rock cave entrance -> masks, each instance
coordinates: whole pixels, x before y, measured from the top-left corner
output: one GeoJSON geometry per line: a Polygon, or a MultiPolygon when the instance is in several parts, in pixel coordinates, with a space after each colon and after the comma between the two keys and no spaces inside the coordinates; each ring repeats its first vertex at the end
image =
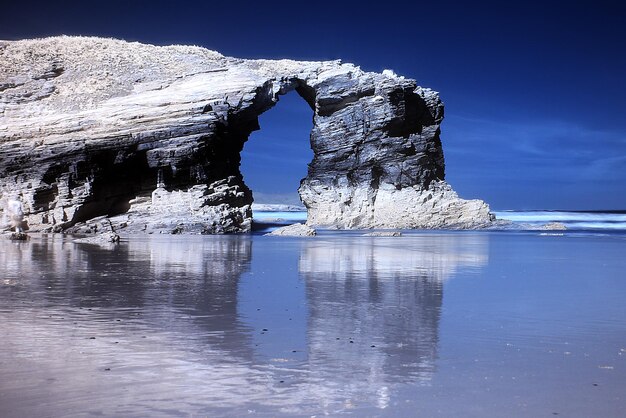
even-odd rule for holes
{"type": "Polygon", "coordinates": [[[296,91],[292,90],[280,96],[279,100],[274,106],[259,117],[260,130],[253,132],[245,143],[241,156],[241,163],[240,170],[246,185],[252,190],[255,203],[264,204],[279,204],[298,205],[302,204],[298,191],[301,180],[307,176],[307,168],[314,155],[311,148],[310,137],[312,125],[313,112],[309,104],[296,91]]]}

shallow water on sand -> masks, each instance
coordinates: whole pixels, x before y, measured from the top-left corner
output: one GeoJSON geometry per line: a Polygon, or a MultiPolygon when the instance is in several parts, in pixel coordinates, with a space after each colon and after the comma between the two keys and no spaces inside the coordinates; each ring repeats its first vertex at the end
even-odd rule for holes
{"type": "Polygon", "coordinates": [[[397,238],[363,237],[356,233],[326,233],[310,239],[255,236],[198,236],[132,237],[109,247],[75,243],[64,237],[34,237],[28,242],[0,241],[0,417],[50,416],[308,416],[312,415],[522,417],[534,416],[623,417],[626,402],[626,235],[459,232],[412,233],[397,238]]]}

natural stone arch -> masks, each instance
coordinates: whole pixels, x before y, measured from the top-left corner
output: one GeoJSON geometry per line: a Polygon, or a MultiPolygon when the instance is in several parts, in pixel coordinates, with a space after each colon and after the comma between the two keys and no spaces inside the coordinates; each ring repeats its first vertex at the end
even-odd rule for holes
{"type": "Polygon", "coordinates": [[[313,62],[234,59],[198,47],[159,47],[106,39],[61,37],[29,41],[7,42],[0,45],[1,102],[0,137],[0,197],[19,195],[29,227],[34,230],[59,230],[82,231],[95,228],[92,219],[109,215],[112,223],[129,231],[226,233],[250,231],[252,196],[239,171],[241,149],[252,131],[258,128],[258,116],[275,104],[279,96],[295,89],[314,111],[311,144],[314,156],[298,192],[308,210],[308,224],[344,228],[399,228],[476,227],[490,223],[489,207],[484,202],[460,200],[444,180],[444,163],[439,126],[443,117],[443,106],[436,92],[419,87],[415,81],[385,71],[381,74],[362,71],[359,67],[337,61],[313,62]],[[32,62],[23,62],[25,56],[34,57],[32,62]]]}
{"type": "Polygon", "coordinates": [[[295,90],[305,99],[313,111],[313,126],[310,139],[314,156],[299,189],[300,196],[308,212],[308,224],[346,228],[372,228],[454,227],[489,223],[488,211],[482,202],[460,200],[444,181],[445,167],[439,125],[443,118],[443,105],[436,92],[418,87],[414,80],[408,80],[388,72],[383,74],[365,73],[354,66],[337,64],[345,70],[328,77],[295,78],[280,82],[272,89],[262,89],[258,92],[276,92],[276,96],[266,96],[265,103],[275,103],[277,96],[295,90]]]}

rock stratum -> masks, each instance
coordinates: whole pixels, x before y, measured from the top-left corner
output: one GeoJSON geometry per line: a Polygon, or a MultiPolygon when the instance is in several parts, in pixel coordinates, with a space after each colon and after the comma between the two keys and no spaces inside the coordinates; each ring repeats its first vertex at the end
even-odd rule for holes
{"type": "Polygon", "coordinates": [[[44,39],[0,42],[0,206],[6,227],[21,218],[25,230],[86,232],[109,228],[131,232],[206,233],[237,233],[251,230],[253,197],[240,172],[240,153],[251,132],[259,129],[258,116],[273,107],[282,95],[294,90],[311,106],[313,125],[310,140],[314,156],[298,191],[308,213],[307,225],[338,228],[473,228],[489,225],[492,218],[484,201],[460,199],[445,181],[440,128],[444,107],[437,93],[389,70],[376,74],[339,61],[309,62],[286,60],[251,60],[228,57],[203,48],[190,46],[156,46],[109,39],[64,36],[44,39]]]}

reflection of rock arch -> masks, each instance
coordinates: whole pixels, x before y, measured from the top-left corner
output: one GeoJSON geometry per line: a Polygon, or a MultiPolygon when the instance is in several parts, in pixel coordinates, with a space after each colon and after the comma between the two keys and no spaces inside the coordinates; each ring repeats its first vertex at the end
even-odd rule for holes
{"type": "MultiPolygon", "coordinates": [[[[463,268],[479,268],[487,263],[487,235],[432,235],[428,234],[393,238],[354,237],[293,241],[291,262],[299,261],[299,279],[304,281],[308,323],[306,355],[293,362],[258,363],[250,327],[241,313],[237,284],[242,273],[248,270],[252,255],[250,243],[258,237],[146,237],[106,248],[71,242],[58,237],[19,243],[0,241],[0,270],[4,293],[15,284],[15,291],[27,293],[32,304],[23,310],[18,298],[7,298],[17,309],[4,305],[0,313],[3,335],[0,342],[54,367],[37,368],[43,372],[53,370],[59,378],[45,389],[46,407],[53,405],[85,411],[119,411],[118,415],[145,415],[145,408],[134,414],[135,408],[163,406],[167,410],[213,416],[223,413],[215,405],[230,409],[223,415],[244,415],[251,407],[260,413],[278,411],[293,415],[334,414],[351,407],[383,408],[392,401],[400,384],[420,382],[426,384],[436,370],[440,312],[444,282],[463,268]],[[122,373],[114,379],[94,380],[94,364],[81,368],[67,367],[67,357],[76,347],[103,348],[102,368],[112,357],[106,336],[119,318],[130,326],[115,350],[121,360],[111,368],[132,365],[149,373],[122,373]],[[98,396],[63,398],[76,389],[77,382],[98,396]],[[35,344],[23,324],[42,339],[57,339],[53,347],[35,344]],[[78,333],[73,320],[83,321],[87,316],[89,334],[78,333]],[[55,311],[53,302],[59,299],[72,305],[55,311]],[[34,306],[48,305],[51,311],[42,316],[34,306]],[[97,335],[96,341],[85,339],[89,335],[97,335]],[[161,400],[154,394],[168,393],[161,400]]],[[[18,407],[32,405],[18,396],[11,401],[18,407]]],[[[71,361],[82,362],[86,356],[78,356],[71,361]]],[[[274,267],[284,271],[284,265],[274,267]]]]}
{"type": "Polygon", "coordinates": [[[436,370],[440,314],[442,303],[444,282],[462,268],[484,266],[487,261],[487,242],[484,236],[460,236],[427,235],[398,238],[355,238],[306,242],[298,265],[306,281],[306,291],[309,310],[309,369],[320,386],[320,393],[331,393],[335,397],[361,402],[376,399],[380,407],[386,406],[394,386],[407,382],[429,382],[436,370]],[[346,376],[350,376],[351,386],[345,386],[346,376]]]}
{"type": "Polygon", "coordinates": [[[233,59],[201,48],[151,46],[112,40],[69,37],[5,43],[0,53],[12,59],[0,60],[8,93],[10,122],[0,138],[0,154],[13,163],[0,165],[0,193],[23,192],[29,224],[33,230],[69,228],[102,215],[120,216],[118,225],[133,231],[201,232],[208,233],[241,232],[250,230],[252,196],[239,171],[240,152],[250,133],[258,128],[258,116],[275,104],[279,96],[295,89],[311,107],[314,113],[310,144],[315,155],[299,191],[308,212],[308,223],[346,228],[390,227],[469,227],[489,223],[488,207],[483,202],[461,200],[444,181],[444,162],[439,126],[443,118],[443,106],[438,94],[392,72],[371,73],[338,61],[312,62],[233,59]],[[39,63],[13,62],[23,56],[38,57],[39,63]],[[86,97],[80,89],[88,85],[100,87],[86,97]],[[123,71],[110,63],[125,62],[123,71]],[[34,68],[27,74],[21,74],[19,68],[34,68]],[[20,138],[19,142],[9,141],[4,138],[20,138]],[[63,95],[51,94],[62,89],[63,95]],[[42,53],[54,49],[55,54],[42,53]],[[135,61],[127,57],[142,57],[135,61]]]}

